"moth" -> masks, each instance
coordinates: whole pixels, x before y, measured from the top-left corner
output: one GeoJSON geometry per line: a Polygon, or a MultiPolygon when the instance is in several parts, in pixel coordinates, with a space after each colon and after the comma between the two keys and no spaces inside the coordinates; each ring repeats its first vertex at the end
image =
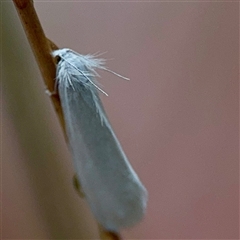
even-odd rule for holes
{"type": "Polygon", "coordinates": [[[52,52],[53,56],[58,58],[56,77],[57,87],[63,111],[69,147],[72,154],[75,170],[83,192],[92,212],[100,224],[106,229],[110,231],[116,232],[123,228],[130,227],[140,221],[144,215],[147,203],[148,196],[147,191],[129,162],[111,126],[99,96],[99,92],[106,94],[97,84],[96,79],[99,76],[96,70],[101,69],[123,77],[105,67],[105,60],[99,59],[92,55],[82,55],[70,49],[64,48],[52,52]]]}

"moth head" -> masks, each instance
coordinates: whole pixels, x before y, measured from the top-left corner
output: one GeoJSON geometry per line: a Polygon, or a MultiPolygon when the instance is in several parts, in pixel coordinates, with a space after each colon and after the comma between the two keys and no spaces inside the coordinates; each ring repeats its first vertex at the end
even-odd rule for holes
{"type": "Polygon", "coordinates": [[[69,52],[70,52],[70,49],[66,48],[62,48],[64,49],[60,49],[52,51],[51,55],[53,56],[57,64],[58,62],[59,64],[59,61],[63,58],[64,58],[65,55],[69,52]]]}

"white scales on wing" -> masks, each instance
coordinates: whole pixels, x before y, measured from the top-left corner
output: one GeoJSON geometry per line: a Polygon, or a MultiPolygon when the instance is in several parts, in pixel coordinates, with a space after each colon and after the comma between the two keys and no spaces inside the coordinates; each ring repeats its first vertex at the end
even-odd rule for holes
{"type": "Polygon", "coordinates": [[[98,75],[94,69],[102,69],[118,76],[122,77],[104,66],[105,61],[102,59],[98,59],[91,55],[81,55],[67,48],[58,50],[52,52],[54,57],[58,57],[57,72],[57,84],[64,116],[70,150],[73,156],[74,164],[76,172],[87,201],[94,215],[104,228],[111,231],[117,231],[123,228],[129,227],[141,220],[145,212],[147,201],[147,191],[139,179],[129,162],[110,124],[105,112],[101,101],[98,95],[98,91],[105,92],[99,88],[95,79],[98,75]]]}

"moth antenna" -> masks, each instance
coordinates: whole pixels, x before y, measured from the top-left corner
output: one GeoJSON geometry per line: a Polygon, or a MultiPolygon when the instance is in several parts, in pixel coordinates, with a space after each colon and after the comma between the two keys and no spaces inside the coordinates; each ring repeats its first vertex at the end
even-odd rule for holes
{"type": "Polygon", "coordinates": [[[107,53],[107,51],[103,52],[97,51],[98,52],[91,54],[95,57],[98,57],[103,55],[107,53]]]}
{"type": "MultiPolygon", "coordinates": [[[[99,68],[100,68],[117,76],[125,80],[130,80],[130,79],[119,74],[103,66],[99,66],[99,68]]],[[[78,53],[71,49],[68,50],[79,56],[83,56],[82,55],[78,53]]],[[[102,52],[104,53],[101,53],[97,55],[93,55],[91,56],[97,57],[107,52],[102,52]]],[[[98,88],[100,91],[104,93],[104,91],[99,89],[100,88],[98,88]]],[[[105,62],[105,59],[99,59],[102,60],[105,62]]],[[[99,76],[98,74],[95,75],[99,76]]]]}
{"type": "Polygon", "coordinates": [[[107,68],[103,67],[101,67],[102,69],[115,75],[125,80],[130,80],[130,79],[119,74],[107,68]]]}

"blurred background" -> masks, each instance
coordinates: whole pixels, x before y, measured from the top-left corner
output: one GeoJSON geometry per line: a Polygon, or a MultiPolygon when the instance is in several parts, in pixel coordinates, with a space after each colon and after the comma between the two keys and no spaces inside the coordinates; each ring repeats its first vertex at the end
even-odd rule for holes
{"type": "MultiPolygon", "coordinates": [[[[100,72],[101,76],[100,82],[110,97],[101,96],[114,129],[131,163],[149,192],[149,200],[146,215],[142,222],[133,227],[122,232],[125,239],[239,239],[239,196],[238,129],[239,17],[239,2],[149,2],[127,2],[35,1],[35,7],[46,35],[61,48],[68,47],[82,54],[107,52],[102,56],[108,60],[107,65],[110,69],[130,78],[129,82],[125,81],[105,72],[100,72]]],[[[41,76],[12,2],[6,1],[1,3],[2,9],[2,83],[3,91],[1,108],[2,118],[1,128],[2,144],[1,163],[2,185],[2,239],[96,239],[98,235],[95,221],[84,199],[80,199],[71,184],[74,171],[71,158],[55,113],[48,97],[41,76]]]]}

